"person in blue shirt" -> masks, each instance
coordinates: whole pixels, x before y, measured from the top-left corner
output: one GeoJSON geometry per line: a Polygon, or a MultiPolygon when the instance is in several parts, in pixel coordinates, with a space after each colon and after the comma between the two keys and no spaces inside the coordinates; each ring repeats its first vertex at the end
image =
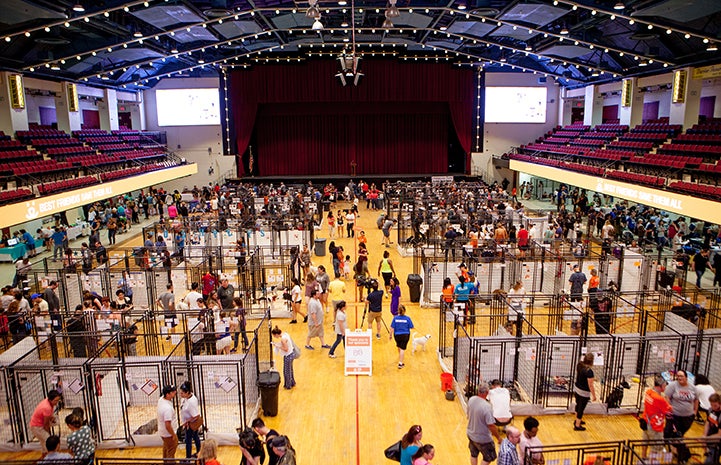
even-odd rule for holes
{"type": "Polygon", "coordinates": [[[67,241],[67,236],[66,232],[58,227],[56,227],[51,237],[53,244],[53,261],[54,263],[57,259],[59,255],[61,260],[63,257],[64,247],[67,241]]]}
{"type": "Polygon", "coordinates": [[[473,287],[471,284],[467,283],[465,277],[462,275],[458,277],[459,279],[459,284],[456,285],[454,293],[456,297],[456,302],[459,304],[463,304],[464,318],[463,324],[465,325],[466,319],[469,313],[470,297],[473,287]]]}
{"type": "Polygon", "coordinates": [[[396,345],[399,353],[399,359],[398,368],[400,369],[404,367],[404,354],[410,338],[410,331],[414,326],[412,321],[409,317],[405,315],[405,307],[401,304],[398,308],[398,314],[394,317],[390,326],[390,339],[395,338],[396,345]]]}
{"type": "Polygon", "coordinates": [[[35,238],[28,232],[24,229],[20,229],[21,239],[25,244],[28,251],[28,255],[33,258],[36,254],[35,249],[35,238]]]}

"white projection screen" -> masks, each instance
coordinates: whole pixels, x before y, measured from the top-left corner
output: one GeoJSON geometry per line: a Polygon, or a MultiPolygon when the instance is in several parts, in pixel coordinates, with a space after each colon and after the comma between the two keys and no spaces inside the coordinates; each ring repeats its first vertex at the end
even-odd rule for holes
{"type": "Polygon", "coordinates": [[[547,87],[485,87],[485,123],[546,123],[547,87]]]}
{"type": "Polygon", "coordinates": [[[160,89],[156,91],[156,103],[159,126],[184,126],[207,125],[220,125],[219,92],[216,88],[197,88],[195,89],[160,89]]]}

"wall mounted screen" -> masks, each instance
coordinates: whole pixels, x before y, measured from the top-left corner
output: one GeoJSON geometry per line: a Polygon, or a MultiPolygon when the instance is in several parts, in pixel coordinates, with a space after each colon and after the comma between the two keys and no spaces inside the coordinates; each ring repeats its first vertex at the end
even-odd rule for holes
{"type": "Polygon", "coordinates": [[[547,87],[486,87],[485,92],[485,123],[546,123],[546,115],[547,87]]]}
{"type": "Polygon", "coordinates": [[[220,125],[219,89],[208,88],[200,88],[196,89],[160,89],[156,91],[158,126],[185,126],[208,125],[220,125]]]}

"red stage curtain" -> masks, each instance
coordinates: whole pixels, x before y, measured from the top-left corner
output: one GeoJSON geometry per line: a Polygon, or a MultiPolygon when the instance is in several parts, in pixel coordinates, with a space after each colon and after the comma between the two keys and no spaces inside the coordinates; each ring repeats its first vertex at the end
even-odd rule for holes
{"type": "Polygon", "coordinates": [[[313,61],[299,64],[257,65],[250,69],[232,72],[230,76],[230,99],[238,153],[244,153],[257,126],[257,145],[253,151],[260,175],[299,174],[347,174],[351,160],[357,162],[357,173],[447,173],[448,128],[451,122],[459,142],[469,157],[471,147],[474,106],[474,73],[472,69],[454,67],[448,64],[408,63],[379,58],[362,59],[360,69],[365,75],[358,86],[342,87],[335,76],[339,67],[336,60],[313,61]]]}

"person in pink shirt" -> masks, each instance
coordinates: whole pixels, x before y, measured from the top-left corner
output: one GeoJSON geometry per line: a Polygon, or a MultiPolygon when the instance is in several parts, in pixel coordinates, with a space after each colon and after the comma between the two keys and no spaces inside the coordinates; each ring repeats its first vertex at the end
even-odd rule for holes
{"type": "Polygon", "coordinates": [[[412,465],[432,465],[430,461],[434,458],[435,452],[434,447],[430,444],[425,444],[416,451],[412,457],[412,465]]]}
{"type": "Polygon", "coordinates": [[[54,412],[55,407],[61,402],[61,395],[59,391],[51,389],[48,393],[46,398],[37,405],[31,417],[30,424],[30,431],[34,437],[38,439],[44,456],[48,451],[46,445],[47,438],[51,435],[50,431],[57,421],[54,412]]]}

